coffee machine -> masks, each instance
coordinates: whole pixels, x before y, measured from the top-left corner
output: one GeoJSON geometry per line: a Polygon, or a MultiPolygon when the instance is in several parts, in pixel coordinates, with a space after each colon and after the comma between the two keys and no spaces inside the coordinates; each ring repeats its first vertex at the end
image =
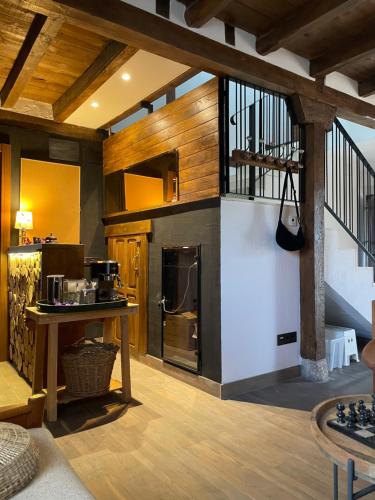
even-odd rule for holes
{"type": "Polygon", "coordinates": [[[115,288],[115,282],[120,289],[122,286],[119,271],[119,264],[117,261],[109,260],[98,260],[90,263],[90,268],[91,280],[96,283],[96,302],[110,302],[118,299],[118,294],[115,288]]]}

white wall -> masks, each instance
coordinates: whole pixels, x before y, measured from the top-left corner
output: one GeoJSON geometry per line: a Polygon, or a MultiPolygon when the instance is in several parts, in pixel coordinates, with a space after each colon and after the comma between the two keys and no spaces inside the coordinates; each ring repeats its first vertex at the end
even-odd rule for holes
{"type": "Polygon", "coordinates": [[[358,247],[354,241],[345,231],[329,212],[325,209],[325,251],[324,256],[325,278],[325,282],[370,323],[372,319],[372,301],[375,300],[374,274],[372,267],[358,267],[358,247]]]}
{"type": "MultiPolygon", "coordinates": [[[[298,365],[300,363],[299,350],[300,316],[299,311],[299,253],[283,251],[276,243],[275,236],[278,219],[279,205],[265,202],[223,199],[221,203],[221,295],[222,299],[221,312],[222,346],[222,384],[298,365]],[[276,335],[297,330],[298,343],[277,347],[276,342],[276,335]]],[[[295,213],[293,207],[286,207],[291,214],[295,213]]]]}

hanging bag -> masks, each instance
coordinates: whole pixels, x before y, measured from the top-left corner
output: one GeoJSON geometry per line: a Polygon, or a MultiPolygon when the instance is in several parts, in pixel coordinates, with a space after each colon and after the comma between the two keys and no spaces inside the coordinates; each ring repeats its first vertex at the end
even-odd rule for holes
{"type": "Polygon", "coordinates": [[[287,168],[285,177],[284,182],[279,215],[279,219],[277,228],[276,233],[276,241],[280,247],[288,251],[294,251],[299,250],[303,248],[305,242],[303,233],[300,222],[299,212],[294,184],[291,169],[287,168]],[[289,176],[296,210],[297,220],[299,227],[297,234],[292,233],[282,222],[282,216],[286,194],[288,181],[289,176]]]}

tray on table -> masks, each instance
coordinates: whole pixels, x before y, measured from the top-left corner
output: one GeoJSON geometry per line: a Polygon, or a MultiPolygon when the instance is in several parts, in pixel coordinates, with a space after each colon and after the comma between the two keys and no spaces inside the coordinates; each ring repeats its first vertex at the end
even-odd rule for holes
{"type": "Polygon", "coordinates": [[[36,306],[38,311],[46,313],[63,313],[80,312],[101,310],[118,308],[122,307],[126,307],[128,304],[128,298],[120,298],[113,301],[105,302],[100,302],[91,304],[53,305],[49,304],[47,300],[41,300],[36,302],[36,306]]]}

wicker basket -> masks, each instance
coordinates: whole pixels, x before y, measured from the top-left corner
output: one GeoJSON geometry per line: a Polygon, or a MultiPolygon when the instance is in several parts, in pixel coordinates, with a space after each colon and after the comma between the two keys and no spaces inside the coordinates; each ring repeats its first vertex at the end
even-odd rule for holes
{"type": "Polygon", "coordinates": [[[27,485],[33,478],[38,470],[39,454],[38,450],[29,432],[20,426],[10,423],[0,422],[0,499],[4,500],[13,496],[27,485]]]}
{"type": "Polygon", "coordinates": [[[114,363],[119,348],[116,344],[100,343],[93,340],[91,344],[79,343],[74,344],[61,356],[67,390],[71,395],[81,397],[92,397],[102,395],[108,392],[114,363]]]}

